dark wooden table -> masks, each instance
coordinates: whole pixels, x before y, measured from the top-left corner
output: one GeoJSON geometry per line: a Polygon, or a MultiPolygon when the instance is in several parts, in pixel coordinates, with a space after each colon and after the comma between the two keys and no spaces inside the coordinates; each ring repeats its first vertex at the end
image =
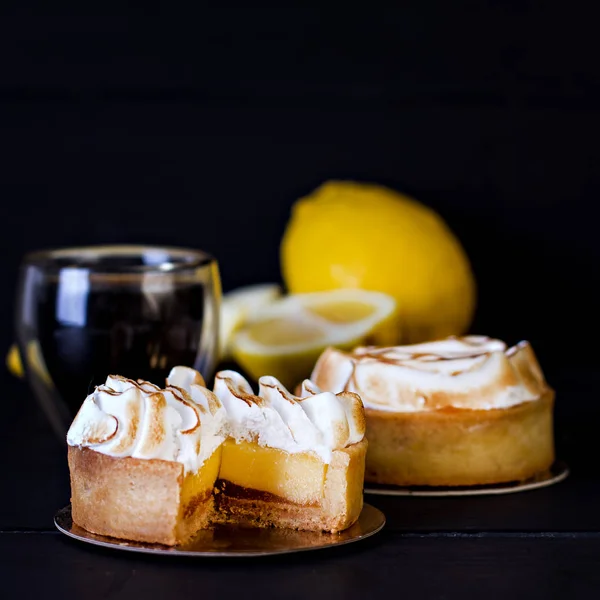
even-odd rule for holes
{"type": "Polygon", "coordinates": [[[3,469],[0,499],[0,598],[22,598],[52,596],[67,598],[202,598],[215,597],[343,599],[384,596],[404,598],[559,598],[600,597],[600,434],[600,410],[581,416],[577,411],[580,394],[592,394],[600,382],[598,374],[569,372],[553,381],[559,400],[557,411],[559,453],[571,465],[572,475],[565,482],[546,489],[504,496],[435,499],[368,497],[368,501],[385,511],[388,521],[383,532],[369,540],[334,550],[288,555],[277,558],[179,560],[104,551],[71,540],[54,531],[53,514],[70,500],[65,450],[53,436],[24,383],[2,376],[3,406],[0,422],[0,447],[3,469]]]}

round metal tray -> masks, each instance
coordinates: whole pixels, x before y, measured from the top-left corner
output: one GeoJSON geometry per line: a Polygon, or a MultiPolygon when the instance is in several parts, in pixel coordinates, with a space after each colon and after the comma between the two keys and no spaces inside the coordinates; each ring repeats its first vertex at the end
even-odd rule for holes
{"type": "Polygon", "coordinates": [[[218,526],[213,529],[200,531],[192,541],[184,545],[173,547],[121,540],[91,533],[72,522],[70,505],[62,509],[55,515],[54,522],[58,530],[70,537],[86,543],[116,550],[173,556],[198,557],[239,557],[266,556],[336,547],[365,539],[379,532],[385,524],[385,517],[382,512],[369,504],[365,504],[357,522],[347,530],[335,534],[272,528],[249,528],[218,526]]]}
{"type": "Polygon", "coordinates": [[[435,497],[469,496],[492,495],[507,494],[527,491],[545,487],[561,482],[569,475],[569,469],[565,462],[557,461],[548,471],[525,481],[489,485],[462,487],[402,487],[389,485],[366,483],[365,494],[400,496],[435,497]]]}

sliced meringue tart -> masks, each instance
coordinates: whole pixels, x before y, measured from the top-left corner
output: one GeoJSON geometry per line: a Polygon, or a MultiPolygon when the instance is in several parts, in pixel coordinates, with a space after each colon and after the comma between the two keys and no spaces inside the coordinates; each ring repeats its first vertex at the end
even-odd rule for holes
{"type": "Polygon", "coordinates": [[[466,336],[407,346],[358,348],[349,353],[333,349],[326,350],[315,365],[311,378],[321,389],[336,392],[351,391],[360,395],[365,407],[369,445],[366,462],[366,482],[406,486],[469,486],[526,480],[549,469],[554,460],[553,417],[554,393],[546,381],[531,345],[525,341],[509,349],[503,341],[480,336],[466,336]]]}
{"type": "Polygon", "coordinates": [[[311,388],[314,393],[306,399],[294,397],[274,377],[261,377],[259,394],[255,396],[247,381],[234,371],[217,373],[214,393],[205,388],[201,376],[191,368],[174,367],[163,389],[145,381],[112,376],[85,399],[67,434],[73,522],[96,534],[131,540],[168,545],[182,544],[199,530],[221,524],[267,527],[271,526],[320,531],[340,531],[355,523],[361,511],[366,449],[364,407],[355,393],[334,394],[311,388]]]}

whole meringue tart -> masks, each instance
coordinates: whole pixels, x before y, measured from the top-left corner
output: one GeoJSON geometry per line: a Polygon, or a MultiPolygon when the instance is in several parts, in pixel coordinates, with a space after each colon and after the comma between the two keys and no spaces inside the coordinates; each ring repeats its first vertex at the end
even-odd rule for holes
{"type": "Polygon", "coordinates": [[[293,396],[274,377],[261,377],[257,396],[246,380],[234,371],[217,373],[214,393],[205,388],[200,373],[185,367],[175,367],[167,379],[167,388],[161,389],[150,383],[112,375],[85,400],[67,434],[73,522],[93,533],[124,539],[168,545],[183,544],[198,531],[219,524],[336,532],[350,527],[361,514],[366,449],[364,408],[359,397],[352,393],[335,394],[312,389],[313,393],[306,399],[293,396]]]}
{"type": "Polygon", "coordinates": [[[351,391],[360,395],[365,407],[369,445],[365,477],[368,482],[406,486],[473,486],[525,480],[548,470],[554,461],[553,416],[554,392],[546,382],[531,345],[525,341],[509,349],[503,341],[482,336],[464,336],[420,344],[385,348],[363,347],[348,353],[330,348],[323,353],[314,368],[311,379],[319,388],[336,392],[351,391]]]}

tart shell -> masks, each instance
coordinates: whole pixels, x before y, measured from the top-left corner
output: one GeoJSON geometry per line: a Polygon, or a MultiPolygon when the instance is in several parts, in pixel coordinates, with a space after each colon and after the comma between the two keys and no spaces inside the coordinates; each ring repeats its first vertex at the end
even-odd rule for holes
{"type": "Polygon", "coordinates": [[[93,533],[123,539],[168,545],[174,545],[187,540],[199,529],[207,526],[212,516],[214,501],[211,488],[198,495],[184,506],[182,502],[182,488],[184,481],[183,464],[155,459],[150,460],[127,457],[116,458],[99,453],[91,449],[69,446],[68,451],[71,485],[72,518],[76,524],[93,533]]]}
{"type": "Polygon", "coordinates": [[[472,486],[525,480],[549,469],[554,461],[553,418],[554,391],[548,388],[538,399],[502,409],[476,410],[449,408],[418,412],[398,412],[382,411],[365,408],[369,449],[367,454],[365,478],[367,482],[405,486],[472,486]]]}

